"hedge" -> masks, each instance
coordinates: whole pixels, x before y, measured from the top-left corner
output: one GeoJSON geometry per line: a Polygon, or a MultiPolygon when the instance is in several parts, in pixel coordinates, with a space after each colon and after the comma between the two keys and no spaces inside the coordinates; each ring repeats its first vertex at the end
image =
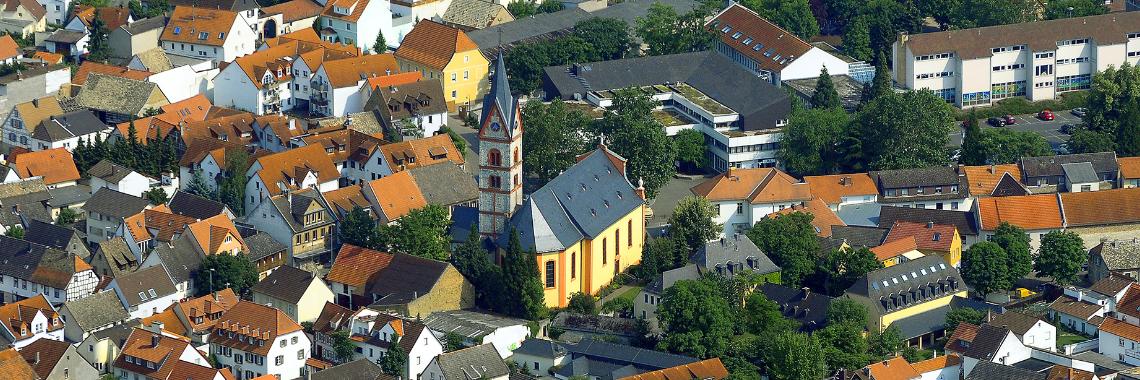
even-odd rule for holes
{"type": "Polygon", "coordinates": [[[1089,95],[1088,91],[1076,91],[1061,94],[1060,99],[1031,102],[1021,97],[1005,99],[997,102],[990,106],[978,107],[965,110],[958,110],[956,116],[958,120],[966,120],[971,110],[975,110],[978,120],[985,120],[991,117],[1006,115],[1036,114],[1045,109],[1056,111],[1069,110],[1075,108],[1087,106],[1089,95]]]}

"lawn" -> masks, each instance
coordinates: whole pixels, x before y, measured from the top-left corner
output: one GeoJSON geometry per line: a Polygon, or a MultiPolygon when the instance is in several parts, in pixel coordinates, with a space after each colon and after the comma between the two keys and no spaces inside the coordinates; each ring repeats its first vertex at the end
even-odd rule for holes
{"type": "Polygon", "coordinates": [[[1058,331],[1057,343],[1058,349],[1066,345],[1082,342],[1088,340],[1089,338],[1074,334],[1071,333],[1058,331]]]}
{"type": "Polygon", "coordinates": [[[637,287],[633,287],[614,298],[626,298],[632,301],[642,289],[642,287],[638,286],[637,287]]]}

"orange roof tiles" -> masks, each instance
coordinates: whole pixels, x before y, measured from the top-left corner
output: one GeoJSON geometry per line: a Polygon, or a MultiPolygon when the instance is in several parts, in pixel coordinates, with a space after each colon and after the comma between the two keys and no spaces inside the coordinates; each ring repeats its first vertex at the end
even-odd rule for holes
{"type": "Polygon", "coordinates": [[[304,41],[318,43],[323,42],[314,28],[305,28],[296,31],[280,35],[273,38],[268,38],[264,40],[265,45],[273,46],[290,41],[304,41]]]}
{"type": "Polygon", "coordinates": [[[691,193],[715,201],[747,200],[751,203],[766,203],[804,201],[810,200],[812,196],[809,184],[801,183],[793,177],[775,168],[751,168],[747,169],[731,168],[729,170],[691,188],[691,193]]]}
{"type": "Polygon", "coordinates": [[[0,321],[17,340],[21,340],[30,338],[36,334],[31,327],[32,320],[39,312],[48,318],[48,324],[47,331],[54,331],[64,328],[63,323],[55,323],[54,318],[58,315],[56,311],[42,294],[37,295],[17,302],[6,304],[0,307],[0,321]]]}
{"type": "Polygon", "coordinates": [[[190,329],[196,332],[201,332],[206,330],[213,326],[220,317],[222,313],[231,308],[238,302],[238,298],[231,288],[227,288],[216,292],[199,297],[186,300],[173,305],[180,309],[183,315],[187,316],[190,329]]]}
{"type": "Polygon", "coordinates": [[[61,54],[54,53],[43,51],[36,51],[32,56],[33,59],[36,59],[48,64],[59,64],[63,62],[64,56],[61,54]]]}
{"type": "Polygon", "coordinates": [[[1021,171],[1018,164],[1004,164],[1002,165],[964,166],[962,169],[969,187],[970,194],[982,196],[982,195],[991,195],[1005,173],[1009,173],[1015,179],[1021,180],[1021,171]]]}
{"type": "Polygon", "coordinates": [[[32,152],[22,153],[11,157],[11,164],[13,168],[21,178],[41,176],[47,185],[51,185],[78,180],[80,176],[71,153],[64,148],[56,148],[32,152]]]}
{"type": "Polygon", "coordinates": [[[1060,196],[1063,209],[1065,224],[1071,227],[1133,223],[1140,222],[1140,188],[1122,188],[1116,189],[1095,191],[1091,192],[1061,193],[1060,196]]]}
{"type": "Polygon", "coordinates": [[[1056,194],[1040,194],[1036,195],[981,198],[977,200],[981,230],[992,231],[1003,221],[1027,230],[1058,229],[1063,227],[1062,211],[1056,194]]]}
{"type": "Polygon", "coordinates": [[[876,257],[880,261],[884,261],[918,249],[916,241],[913,236],[908,236],[869,249],[876,257]]]}
{"type": "Polygon", "coordinates": [[[220,47],[224,45],[226,36],[238,20],[239,15],[233,11],[218,9],[211,9],[181,6],[176,6],[169,20],[160,37],[160,41],[168,41],[220,47]],[[204,32],[206,39],[201,38],[204,32]]]}
{"type": "Polygon", "coordinates": [[[1140,157],[1117,157],[1121,177],[1125,179],[1136,179],[1140,178],[1140,157]]]}
{"type": "Polygon", "coordinates": [[[324,9],[321,13],[321,16],[356,23],[362,15],[363,12],[369,4],[369,0],[332,0],[327,3],[324,9]],[[339,13],[336,9],[338,7],[352,10],[347,14],[339,13]]]}
{"type": "Polygon", "coordinates": [[[76,71],[72,83],[76,85],[84,85],[90,74],[95,73],[124,78],[145,81],[152,73],[148,71],[135,70],[122,66],[109,65],[92,61],[84,61],[76,71]]]}
{"type": "Polygon", "coordinates": [[[422,74],[418,71],[413,71],[411,72],[400,73],[378,77],[368,78],[367,81],[369,88],[374,89],[381,87],[398,86],[417,82],[422,78],[422,74]]]}
{"type": "Polygon", "coordinates": [[[400,218],[412,211],[426,206],[427,202],[422,192],[409,171],[403,171],[368,182],[367,185],[374,196],[382,218],[382,222],[389,222],[400,218]]]}
{"type": "Polygon", "coordinates": [[[785,68],[795,58],[801,57],[812,49],[811,45],[789,32],[760,16],[755,12],[739,4],[733,4],[720,13],[708,24],[708,28],[713,31],[717,38],[735,50],[755,61],[760,68],[769,71],[779,71],[785,68]],[[763,46],[759,49],[753,49],[758,44],[763,46]],[[750,45],[741,43],[750,40],[750,45]]]}
{"type": "Polygon", "coordinates": [[[1094,373],[1061,365],[1053,365],[1047,373],[1046,380],[1092,380],[1097,378],[1094,373]]]}
{"type": "Polygon", "coordinates": [[[1103,323],[1100,326],[1100,331],[1106,332],[1116,336],[1135,341],[1140,341],[1140,326],[1134,325],[1111,317],[1105,319],[1103,323]]]}
{"type": "Polygon", "coordinates": [[[185,337],[189,336],[188,332],[174,311],[174,305],[172,305],[164,311],[142,319],[142,326],[150,326],[156,322],[163,324],[162,330],[185,337]]]}
{"type": "Polygon", "coordinates": [[[354,87],[361,81],[369,78],[389,75],[399,72],[399,66],[392,54],[374,54],[359,57],[330,60],[325,61],[321,66],[331,85],[336,88],[354,87]]]}
{"type": "Polygon", "coordinates": [[[233,307],[226,311],[222,315],[212,328],[212,332],[220,330],[227,331],[226,335],[211,334],[211,343],[262,355],[267,355],[277,337],[302,330],[302,326],[293,320],[282,311],[276,308],[247,301],[239,301],[233,307]],[[257,344],[258,340],[268,342],[268,344],[257,344]],[[229,331],[233,333],[232,337],[228,336],[229,331]]]}
{"type": "Polygon", "coordinates": [[[855,173],[853,174],[823,175],[821,176],[805,176],[803,179],[808,185],[812,195],[821,199],[829,205],[839,204],[842,200],[842,197],[863,196],[878,196],[878,190],[874,180],[866,173],[855,173]]]}
{"type": "Polygon", "coordinates": [[[796,205],[772,213],[768,216],[785,215],[795,212],[804,212],[812,215],[813,218],[811,223],[815,229],[818,236],[825,237],[830,237],[832,234],[832,226],[847,226],[830,207],[820,199],[816,198],[806,202],[802,205],[796,205]]]}
{"type": "Polygon", "coordinates": [[[322,195],[326,201],[340,213],[346,213],[350,212],[357,207],[370,211],[371,204],[364,195],[363,190],[361,186],[349,186],[342,188],[322,193],[322,195]]]}
{"type": "MultiPolygon", "coordinates": [[[[173,134],[177,134],[180,125],[184,122],[198,122],[204,120],[213,106],[205,95],[200,94],[180,101],[161,106],[162,114],[138,119],[133,122],[140,144],[145,145],[151,140],[156,140],[160,135],[164,138],[173,134]]],[[[126,138],[129,134],[129,129],[132,122],[118,123],[115,127],[121,137],[126,138]]]]}
{"type": "MultiPolygon", "coordinates": [[[[291,0],[267,7],[261,9],[265,15],[282,14],[283,22],[290,23],[302,19],[319,16],[323,9],[320,4],[312,0],[291,0]]],[[[313,30],[313,28],[304,28],[307,30],[313,30]]]]}
{"type": "Polygon", "coordinates": [[[206,255],[213,255],[223,253],[219,251],[223,243],[227,237],[237,240],[238,244],[243,248],[242,251],[247,251],[249,250],[232,220],[228,216],[222,213],[206,219],[195,222],[191,222],[187,226],[192,236],[200,247],[204,250],[206,255]]]}
{"type": "Polygon", "coordinates": [[[116,29],[123,25],[127,24],[130,18],[130,12],[128,8],[120,7],[103,7],[97,8],[87,5],[77,5],[73,13],[75,17],[79,18],[82,23],[90,29],[91,23],[98,11],[99,18],[105,25],[107,32],[116,29]]]}
{"type": "Polygon", "coordinates": [[[453,142],[447,134],[438,134],[431,137],[407,140],[397,143],[393,143],[380,146],[380,150],[384,153],[391,171],[397,172],[416,167],[427,166],[448,160],[458,165],[464,164],[464,156],[455,146],[453,142]]]}
{"type": "Polygon", "coordinates": [[[344,243],[338,253],[330,271],[326,276],[327,281],[340,283],[355,287],[363,287],[374,274],[387,267],[393,257],[392,254],[360,247],[344,243]]]}
{"type": "Polygon", "coordinates": [[[444,25],[429,19],[419,21],[409,33],[405,36],[396,52],[397,57],[418,63],[436,69],[443,69],[457,53],[467,51],[478,50],[478,46],[460,29],[444,25]]]}
{"type": "Polygon", "coordinates": [[[917,248],[921,250],[930,250],[942,252],[949,252],[951,248],[956,229],[953,225],[946,225],[930,223],[921,223],[906,221],[896,221],[885,238],[886,243],[908,237],[913,237],[917,244],[917,248]]]}
{"type": "Polygon", "coordinates": [[[254,175],[260,178],[270,197],[281,194],[281,188],[277,185],[280,183],[294,189],[301,188],[301,182],[308,173],[315,173],[319,184],[338,179],[340,175],[333,162],[320,145],[308,145],[305,146],[263,156],[256,159],[256,163],[261,164],[261,169],[254,175]]]}
{"type": "Polygon", "coordinates": [[[729,374],[727,370],[719,358],[712,358],[700,361],[663,369],[620,378],[619,380],[678,380],[699,379],[706,380],[713,379],[718,380],[727,378],[729,374]]]}
{"type": "Polygon", "coordinates": [[[175,367],[175,363],[180,362],[177,358],[183,353],[195,349],[190,344],[188,339],[164,334],[159,334],[140,328],[135,328],[122,346],[121,353],[115,361],[113,366],[154,378],[168,378],[175,367]],[[144,365],[127,362],[126,356],[142,359],[149,362],[158,363],[157,368],[149,368],[144,365]]]}
{"type": "Polygon", "coordinates": [[[4,35],[0,37],[0,60],[5,60],[16,57],[20,56],[20,50],[18,45],[10,35],[4,35]]]}
{"type": "Polygon", "coordinates": [[[39,377],[34,370],[15,348],[10,348],[0,352],[0,373],[4,374],[6,378],[13,380],[38,380],[39,377]]]}
{"type": "Polygon", "coordinates": [[[193,218],[172,213],[167,206],[162,205],[125,218],[124,222],[128,230],[137,242],[153,239],[163,242],[169,242],[173,240],[175,234],[181,233],[186,226],[197,221],[193,218]]]}
{"type": "Polygon", "coordinates": [[[872,378],[876,380],[910,380],[919,378],[921,376],[903,357],[899,356],[894,358],[876,363],[867,366],[872,378]]]}
{"type": "Polygon", "coordinates": [[[961,357],[957,355],[945,355],[926,360],[910,364],[914,370],[920,374],[934,371],[958,365],[962,362],[961,357]]]}

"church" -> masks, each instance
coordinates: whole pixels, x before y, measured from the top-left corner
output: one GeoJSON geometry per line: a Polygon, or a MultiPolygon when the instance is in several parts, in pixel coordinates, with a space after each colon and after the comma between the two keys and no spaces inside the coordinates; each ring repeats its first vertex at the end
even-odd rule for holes
{"type": "Polygon", "coordinates": [[[646,202],[644,187],[632,185],[626,175],[626,160],[601,144],[595,149],[580,156],[575,164],[541,188],[524,198],[522,190],[522,136],[524,132],[518,100],[510,92],[504,60],[501,53],[496,61],[496,69],[491,89],[484,100],[479,129],[479,178],[478,225],[480,236],[497,243],[501,255],[513,229],[518,231],[523,247],[535,252],[547,307],[566,307],[571,295],[578,292],[594,294],[610,284],[617,275],[641,261],[646,232],[645,227],[646,202]]]}

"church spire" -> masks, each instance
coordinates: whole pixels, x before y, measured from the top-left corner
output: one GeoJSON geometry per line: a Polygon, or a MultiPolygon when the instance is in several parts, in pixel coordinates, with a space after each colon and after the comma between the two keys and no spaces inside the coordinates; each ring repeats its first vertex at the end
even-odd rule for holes
{"type": "Polygon", "coordinates": [[[494,76],[490,90],[485,98],[481,118],[481,122],[487,119],[489,113],[493,109],[497,109],[500,113],[499,117],[504,121],[504,125],[507,126],[510,131],[516,123],[514,109],[516,105],[509,86],[509,82],[504,57],[501,51],[497,55],[495,66],[494,76]]]}

